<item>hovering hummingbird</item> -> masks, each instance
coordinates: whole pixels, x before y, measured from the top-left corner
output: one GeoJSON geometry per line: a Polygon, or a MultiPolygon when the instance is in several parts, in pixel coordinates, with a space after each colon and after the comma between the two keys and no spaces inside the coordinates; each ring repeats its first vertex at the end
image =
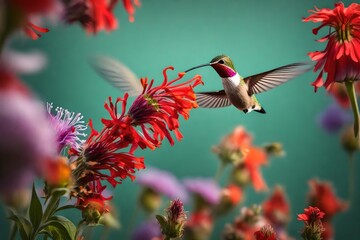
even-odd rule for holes
{"type": "Polygon", "coordinates": [[[234,65],[230,57],[223,55],[219,55],[214,58],[208,63],[193,67],[185,71],[186,72],[202,67],[209,66],[215,69],[215,70],[221,78],[224,89],[216,92],[204,92],[196,93],[196,99],[199,106],[203,108],[217,108],[226,107],[232,105],[246,113],[253,111],[261,113],[267,113],[258,101],[255,95],[271,89],[286,82],[291,79],[302,74],[311,69],[311,65],[304,63],[295,63],[287,65],[268,71],[258,74],[243,78],[235,69],[234,65]]]}

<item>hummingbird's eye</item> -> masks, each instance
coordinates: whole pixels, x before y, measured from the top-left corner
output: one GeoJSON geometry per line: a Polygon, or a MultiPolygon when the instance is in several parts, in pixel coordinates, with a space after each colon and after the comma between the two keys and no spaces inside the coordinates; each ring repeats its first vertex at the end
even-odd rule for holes
{"type": "Polygon", "coordinates": [[[224,64],[224,62],[225,61],[221,60],[217,62],[220,64],[224,64]]]}

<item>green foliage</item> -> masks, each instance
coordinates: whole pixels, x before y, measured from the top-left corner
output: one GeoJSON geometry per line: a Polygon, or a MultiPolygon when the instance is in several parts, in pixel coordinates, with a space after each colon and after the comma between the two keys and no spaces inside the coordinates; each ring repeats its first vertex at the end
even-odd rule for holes
{"type": "Polygon", "coordinates": [[[75,207],[67,205],[68,206],[59,207],[61,197],[67,193],[67,189],[54,189],[51,193],[50,197],[44,203],[45,207],[43,210],[42,204],[33,185],[31,201],[29,208],[28,216],[24,216],[10,209],[9,210],[10,214],[9,219],[15,222],[14,231],[16,232],[11,235],[10,239],[15,239],[17,230],[22,240],[36,240],[38,235],[44,235],[44,239],[52,238],[58,240],[75,240],[77,231],[76,226],[68,219],[64,217],[55,215],[54,214],[59,211],[75,207]]]}

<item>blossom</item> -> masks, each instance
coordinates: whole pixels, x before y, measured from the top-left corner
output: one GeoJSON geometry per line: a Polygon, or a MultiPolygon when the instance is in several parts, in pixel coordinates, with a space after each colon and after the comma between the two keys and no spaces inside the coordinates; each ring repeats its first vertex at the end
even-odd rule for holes
{"type": "Polygon", "coordinates": [[[185,187],[188,191],[197,195],[202,198],[205,202],[209,204],[214,205],[218,204],[220,202],[221,194],[221,190],[218,185],[213,179],[203,178],[194,178],[192,179],[185,179],[184,182],[185,187]]]}
{"type": "Polygon", "coordinates": [[[5,47],[0,57],[2,62],[7,69],[15,73],[20,74],[30,74],[38,72],[43,69],[46,65],[47,63],[47,59],[45,55],[41,52],[37,51],[30,51],[25,53],[23,52],[16,51],[5,47]]]}
{"type": "Polygon", "coordinates": [[[83,211],[82,212],[83,220],[88,224],[97,224],[102,216],[109,211],[109,207],[106,202],[113,197],[106,197],[103,193],[106,187],[107,186],[103,186],[99,180],[96,180],[89,183],[84,187],[80,186],[77,192],[72,192],[73,195],[77,197],[77,201],[76,206],[83,211]]]}
{"type": "Polygon", "coordinates": [[[174,239],[181,238],[183,234],[184,226],[186,222],[186,214],[184,210],[183,204],[179,199],[173,201],[172,200],[170,205],[166,210],[166,216],[160,215],[156,215],[156,219],[158,220],[161,230],[162,234],[168,239],[174,239]]]}
{"type": "Polygon", "coordinates": [[[213,147],[213,151],[218,154],[223,163],[231,163],[234,165],[238,164],[243,161],[244,156],[247,154],[252,143],[252,136],[246,131],[244,127],[238,126],[229,134],[222,139],[219,145],[213,147]]]}
{"type": "MultiPolygon", "coordinates": [[[[41,174],[44,170],[44,166],[47,161],[51,161],[56,155],[56,148],[55,135],[46,116],[46,112],[42,104],[33,98],[11,88],[13,90],[5,90],[6,88],[0,90],[0,175],[0,195],[9,193],[22,187],[27,187],[32,181],[35,175],[41,174]]],[[[1,81],[6,81],[6,76],[0,74],[1,81]]]]}
{"type": "Polygon", "coordinates": [[[77,180],[78,184],[84,185],[88,182],[96,180],[107,180],[113,187],[120,183],[125,178],[130,177],[133,181],[135,178],[134,173],[136,168],[138,170],[145,168],[143,157],[137,157],[130,153],[126,152],[118,152],[128,145],[116,136],[117,127],[104,127],[100,133],[93,128],[92,122],[90,119],[89,124],[91,131],[89,136],[79,151],[73,148],[69,151],[74,155],[79,157],[74,163],[73,161],[75,179],[77,180]]]}
{"type": "Polygon", "coordinates": [[[147,78],[142,78],[141,81],[143,88],[143,93],[136,98],[125,115],[128,94],[125,94],[124,98],[119,98],[113,103],[110,97],[108,103],[104,104],[112,119],[102,119],[103,124],[109,128],[117,127],[119,136],[132,144],[132,153],[139,145],[142,149],[147,147],[153,149],[159,146],[166,137],[172,146],[175,143],[169,131],[173,131],[178,140],[182,140],[182,135],[179,129],[180,125],[178,119],[181,114],[187,121],[191,109],[197,107],[195,94],[193,88],[202,83],[201,78],[198,74],[193,78],[185,82],[176,84],[179,80],[183,78],[184,74],[180,73],[176,79],[168,81],[167,71],[175,69],[172,67],[168,67],[163,70],[164,81],[160,86],[153,86],[154,80],[148,82],[147,78]],[[118,111],[118,104],[122,102],[122,110],[120,114],[118,111]]]}
{"type": "Polygon", "coordinates": [[[335,4],[335,9],[330,9],[326,8],[322,9],[315,8],[315,10],[309,10],[312,14],[308,17],[303,19],[304,22],[319,22],[322,24],[318,27],[313,29],[313,33],[316,35],[321,28],[328,26],[334,30],[324,37],[319,40],[319,42],[329,41],[324,51],[317,51],[309,53],[310,58],[314,61],[317,61],[314,71],[320,70],[320,73],[313,85],[316,89],[324,85],[328,89],[334,82],[343,81],[351,81],[360,79],[360,56],[358,53],[360,50],[360,5],[356,3],[352,3],[346,8],[342,2],[340,2],[335,4]],[[323,72],[327,73],[326,81],[324,84],[322,79],[323,72]]]}
{"type": "Polygon", "coordinates": [[[48,161],[45,166],[46,171],[44,171],[43,176],[45,180],[47,185],[50,185],[50,187],[64,187],[71,182],[71,171],[68,159],[64,157],[60,156],[55,160],[57,161],[48,161]]]}
{"type": "Polygon", "coordinates": [[[56,114],[54,115],[52,114],[53,104],[51,103],[47,103],[47,110],[49,114],[50,120],[52,126],[56,132],[57,137],[58,148],[60,152],[65,146],[72,148],[79,152],[80,146],[86,141],[79,138],[82,137],[86,137],[86,134],[82,131],[84,131],[88,128],[84,124],[83,117],[80,112],[76,114],[65,109],[61,107],[56,107],[55,110],[56,114]]]}
{"type": "Polygon", "coordinates": [[[179,198],[183,201],[187,201],[187,194],[183,186],[179,182],[174,175],[169,172],[161,170],[154,168],[147,168],[146,171],[141,171],[137,177],[136,182],[146,188],[150,188],[156,192],[164,195],[171,199],[175,199],[179,198]]]}
{"type": "Polygon", "coordinates": [[[236,239],[253,240],[255,232],[256,232],[261,228],[267,224],[265,220],[261,215],[261,208],[255,205],[249,208],[243,207],[240,212],[240,215],[237,216],[232,224],[227,224],[224,231],[223,235],[223,239],[236,239]]]}
{"type": "MultiPolygon", "coordinates": [[[[85,28],[87,32],[95,34],[102,30],[109,31],[113,31],[118,27],[118,23],[116,18],[113,12],[119,0],[70,0],[65,3],[65,15],[64,13],[65,22],[70,23],[78,22],[85,28]]],[[[140,6],[140,0],[122,0],[125,9],[129,15],[129,21],[132,22],[134,21],[135,6],[140,6]]]]}
{"type": "MultiPolygon", "coordinates": [[[[338,104],[343,108],[346,109],[350,108],[350,101],[349,96],[348,96],[346,87],[341,83],[335,82],[329,90],[329,92],[333,97],[338,104]]],[[[356,82],[355,85],[355,90],[357,97],[360,93],[360,82],[356,82]]]]}
{"type": "Polygon", "coordinates": [[[214,225],[214,218],[210,212],[210,211],[206,210],[202,210],[200,211],[195,211],[191,212],[190,216],[186,223],[184,234],[184,239],[209,239],[214,225]]]}
{"type": "Polygon", "coordinates": [[[319,208],[310,206],[308,208],[304,209],[304,213],[302,214],[298,214],[298,216],[297,220],[303,221],[309,224],[311,224],[315,222],[324,218],[325,213],[321,211],[320,210],[319,208]]]}
{"type": "Polygon", "coordinates": [[[322,128],[331,133],[331,132],[335,132],[339,130],[345,125],[351,121],[351,117],[348,112],[347,112],[336,104],[331,104],[319,115],[317,120],[322,128]]]}
{"type": "Polygon", "coordinates": [[[136,229],[132,235],[131,239],[134,240],[153,240],[153,238],[161,236],[161,232],[159,224],[154,220],[150,220],[145,222],[144,222],[139,226],[136,229]]]}
{"type": "Polygon", "coordinates": [[[289,220],[290,210],[289,204],[285,195],[285,194],[284,190],[280,187],[276,187],[273,192],[269,199],[265,201],[262,205],[264,216],[272,225],[276,227],[283,226],[287,224],[289,220]]]}
{"type": "Polygon", "coordinates": [[[215,210],[215,214],[218,215],[226,214],[227,213],[239,204],[244,198],[243,192],[241,188],[234,184],[229,184],[228,186],[222,189],[221,195],[221,199],[220,203],[216,206],[215,210]]]}
{"type": "Polygon", "coordinates": [[[329,182],[323,182],[316,180],[311,180],[309,181],[310,191],[309,196],[308,196],[310,204],[319,208],[325,213],[325,220],[330,220],[332,217],[338,213],[343,211],[347,208],[347,204],[343,201],[339,199],[336,195],[332,186],[329,182]]]}
{"type": "Polygon", "coordinates": [[[123,2],[124,7],[127,12],[129,16],[129,21],[131,22],[135,21],[134,20],[135,7],[134,6],[140,7],[141,3],[140,5],[140,0],[122,0],[123,2]]]}
{"type": "Polygon", "coordinates": [[[302,214],[298,214],[298,218],[297,219],[304,222],[305,226],[301,234],[304,240],[311,239],[316,240],[320,240],[322,239],[322,235],[325,229],[324,228],[322,224],[322,220],[325,214],[325,213],[321,212],[319,208],[310,206],[308,208],[304,209],[304,213],[302,214]]]}
{"type": "Polygon", "coordinates": [[[85,28],[87,32],[92,33],[96,33],[102,30],[111,31],[117,28],[117,21],[113,13],[113,10],[118,0],[70,0],[65,6],[65,21],[68,23],[78,22],[85,28]]]}
{"type": "Polygon", "coordinates": [[[250,179],[255,190],[258,191],[262,191],[267,190],[267,186],[265,181],[262,176],[259,168],[263,165],[267,164],[267,156],[265,152],[262,148],[254,147],[250,147],[249,151],[244,160],[246,169],[249,173],[250,179]]]}
{"type": "Polygon", "coordinates": [[[275,240],[277,239],[276,234],[273,228],[269,225],[266,225],[262,227],[261,226],[260,230],[256,231],[254,234],[256,240],[275,240]]]}

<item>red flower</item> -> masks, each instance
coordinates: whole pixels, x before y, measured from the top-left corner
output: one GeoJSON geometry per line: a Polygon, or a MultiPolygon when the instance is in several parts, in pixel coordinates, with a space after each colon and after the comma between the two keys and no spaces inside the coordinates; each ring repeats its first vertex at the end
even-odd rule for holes
{"type": "Polygon", "coordinates": [[[276,187],[272,194],[270,198],[262,204],[262,206],[265,218],[273,225],[276,226],[282,226],[286,225],[289,220],[289,216],[290,212],[289,204],[286,198],[284,191],[281,187],[276,187]]]}
{"type": "Polygon", "coordinates": [[[243,194],[242,189],[235,185],[235,184],[231,184],[224,188],[222,192],[223,197],[225,197],[230,200],[231,204],[234,206],[235,206],[240,203],[243,199],[243,194]]]}
{"type": "Polygon", "coordinates": [[[125,115],[126,101],[128,96],[126,93],[124,99],[118,99],[114,105],[109,99],[109,103],[105,104],[105,108],[110,112],[111,120],[103,119],[102,121],[108,127],[112,127],[117,124],[118,133],[121,138],[129,139],[132,143],[132,151],[139,146],[142,148],[148,147],[152,149],[159,147],[163,139],[166,137],[172,146],[174,141],[169,131],[174,131],[175,135],[178,140],[182,140],[182,135],[179,129],[179,115],[183,115],[184,119],[188,119],[190,110],[197,107],[193,88],[202,82],[201,77],[197,75],[193,78],[183,83],[175,84],[178,81],[185,75],[179,73],[179,77],[169,82],[166,71],[173,68],[173,66],[163,69],[164,80],[161,86],[153,87],[154,80],[151,80],[149,84],[146,79],[141,79],[143,87],[143,93],[136,98],[125,115]],[[122,101],[122,113],[118,115],[117,104],[122,101]],[[142,130],[136,130],[135,127],[138,127],[142,130]]]}
{"type": "MultiPolygon", "coordinates": [[[[334,98],[339,105],[344,108],[350,108],[350,100],[347,94],[346,88],[343,84],[335,82],[329,90],[329,92],[334,98]]],[[[359,95],[360,93],[360,82],[356,82],[355,85],[355,90],[357,95],[359,95]]]]}
{"type": "Polygon", "coordinates": [[[260,191],[267,190],[267,186],[266,183],[261,174],[260,169],[261,166],[267,164],[267,156],[265,152],[262,148],[254,147],[250,147],[248,152],[244,159],[245,165],[250,175],[250,179],[252,183],[254,188],[256,191],[260,191]]]}
{"type": "Polygon", "coordinates": [[[34,40],[36,40],[41,37],[41,34],[49,32],[49,29],[40,27],[28,21],[26,21],[26,23],[24,27],[25,34],[34,40]]]}
{"type": "Polygon", "coordinates": [[[256,231],[254,234],[256,240],[276,240],[277,238],[276,234],[273,228],[269,225],[266,225],[262,227],[261,226],[260,230],[256,231]]]}
{"type": "Polygon", "coordinates": [[[113,197],[106,197],[102,194],[106,187],[101,185],[101,181],[97,180],[87,184],[85,187],[79,187],[78,191],[75,195],[73,191],[73,195],[77,198],[76,206],[83,211],[83,219],[88,223],[96,224],[104,213],[109,212],[109,206],[106,205],[106,201],[110,200],[113,197]]]}
{"type": "Polygon", "coordinates": [[[102,131],[99,133],[93,128],[91,119],[89,125],[91,129],[91,133],[82,148],[82,153],[77,153],[75,149],[70,150],[74,154],[79,155],[79,157],[74,164],[75,166],[74,174],[78,184],[83,185],[91,181],[98,180],[105,180],[114,186],[120,183],[125,178],[130,177],[133,181],[135,178],[134,173],[136,168],[138,170],[145,168],[143,157],[137,157],[130,153],[126,152],[120,152],[118,151],[128,146],[128,143],[122,139],[117,135],[118,129],[116,124],[111,127],[104,127],[102,131]]]}
{"type": "Polygon", "coordinates": [[[118,0],[84,0],[76,1],[72,0],[66,4],[65,15],[65,21],[69,23],[78,22],[85,28],[87,32],[96,34],[98,32],[102,30],[111,31],[117,28],[117,20],[113,14],[113,10],[118,0]]]}
{"type": "Polygon", "coordinates": [[[123,4],[125,9],[129,15],[129,21],[132,22],[134,21],[134,17],[135,9],[134,5],[138,7],[140,7],[140,5],[141,5],[139,0],[122,0],[123,2],[123,4]]]}
{"type": "Polygon", "coordinates": [[[320,220],[324,217],[325,213],[320,211],[320,209],[316,207],[309,206],[308,208],[304,209],[304,213],[302,214],[298,214],[298,216],[297,220],[306,222],[307,224],[311,224],[316,222],[316,221],[320,220]]]}
{"type": "Polygon", "coordinates": [[[316,35],[321,28],[328,26],[334,29],[331,33],[319,40],[319,42],[329,41],[324,51],[321,52],[317,51],[309,53],[310,58],[314,61],[317,61],[314,71],[320,70],[320,73],[313,85],[316,89],[324,85],[328,89],[334,82],[345,81],[352,81],[360,79],[360,5],[356,3],[352,3],[349,7],[345,8],[342,2],[335,4],[335,9],[327,9],[329,8],[310,10],[313,13],[308,17],[303,19],[304,22],[312,21],[313,22],[321,22],[320,26],[313,29],[313,33],[316,35]],[[326,82],[323,84],[323,72],[327,72],[326,82]]]}
{"type": "Polygon", "coordinates": [[[319,208],[326,214],[325,217],[326,220],[330,220],[333,216],[340,212],[345,210],[347,208],[347,204],[341,200],[337,197],[331,184],[327,182],[321,182],[317,180],[312,180],[308,182],[310,186],[309,200],[310,204],[319,208]]]}

